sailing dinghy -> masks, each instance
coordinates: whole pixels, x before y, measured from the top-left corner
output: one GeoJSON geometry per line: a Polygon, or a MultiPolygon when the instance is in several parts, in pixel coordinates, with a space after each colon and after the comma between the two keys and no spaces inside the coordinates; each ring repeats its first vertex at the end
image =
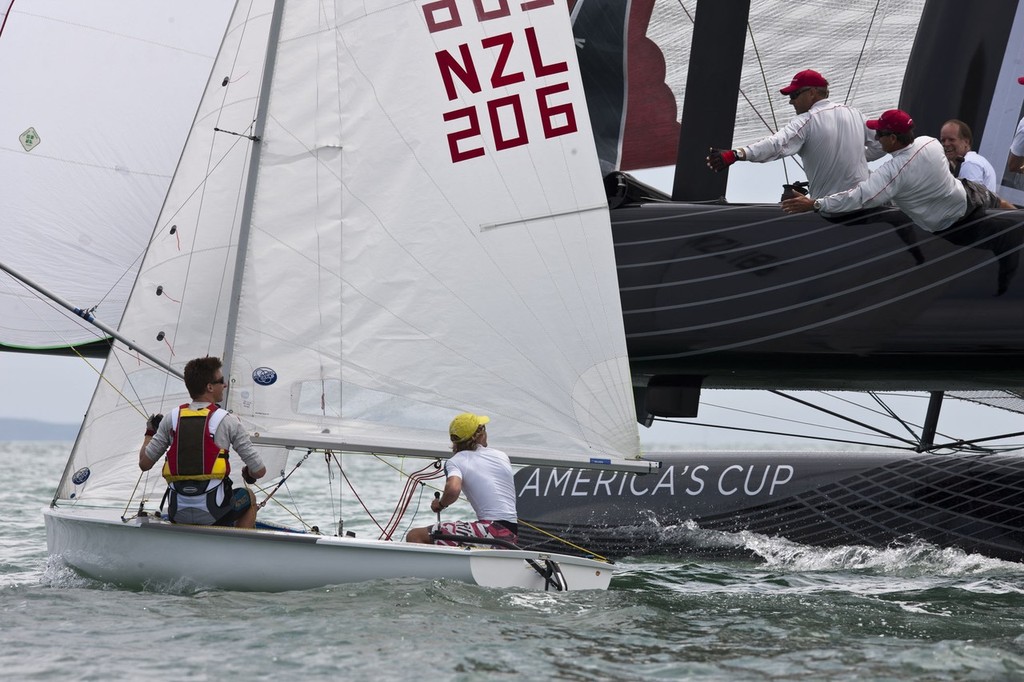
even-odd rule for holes
{"type": "Polygon", "coordinates": [[[548,0],[484,7],[470,0],[425,0],[317,5],[279,0],[246,0],[237,4],[103,371],[54,500],[44,512],[50,554],[89,576],[120,584],[167,584],[242,590],[281,591],[381,578],[453,579],[485,586],[537,589],[605,589],[613,566],[595,559],[516,549],[446,547],[283,530],[242,530],[170,524],[159,512],[163,478],[139,472],[137,462],[144,415],[188,402],[179,371],[189,359],[210,354],[222,357],[229,386],[225,407],[243,419],[271,471],[283,471],[288,452],[381,453],[441,459],[450,455],[443,425],[465,409],[492,416],[491,438],[515,462],[645,472],[658,465],[641,460],[608,213],[565,4],[548,0]]]}

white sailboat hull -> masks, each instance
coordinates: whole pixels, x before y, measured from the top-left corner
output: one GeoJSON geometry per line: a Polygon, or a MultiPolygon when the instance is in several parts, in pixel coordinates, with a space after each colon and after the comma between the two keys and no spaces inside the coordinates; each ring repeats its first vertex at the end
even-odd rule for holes
{"type": "Polygon", "coordinates": [[[331,585],[392,578],[450,579],[487,587],[546,590],[546,580],[527,561],[531,560],[543,567],[548,559],[558,564],[569,590],[607,589],[613,573],[612,564],[579,557],[532,551],[447,547],[268,530],[252,530],[177,525],[150,518],[136,518],[124,523],[114,510],[45,508],[44,513],[49,554],[89,577],[126,586],[170,586],[270,592],[311,589],[331,585]]]}

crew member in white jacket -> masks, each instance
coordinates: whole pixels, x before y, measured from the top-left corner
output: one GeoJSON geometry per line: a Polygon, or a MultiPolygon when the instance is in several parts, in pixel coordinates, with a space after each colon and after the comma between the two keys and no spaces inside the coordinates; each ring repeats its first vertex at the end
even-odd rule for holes
{"type": "Polygon", "coordinates": [[[824,196],[847,189],[866,179],[869,174],[867,162],[881,158],[885,153],[865,124],[866,117],[855,108],[829,101],[828,81],[815,70],[805,70],[796,74],[789,85],[781,89],[782,94],[788,96],[797,116],[778,132],[749,145],[730,150],[712,150],[707,159],[708,167],[719,172],[736,161],[766,162],[800,154],[812,196],[824,196]]]}
{"type": "Polygon", "coordinates": [[[875,132],[883,149],[893,156],[866,179],[839,192],[791,198],[783,202],[783,208],[788,214],[813,210],[828,214],[843,213],[893,203],[915,223],[929,232],[938,232],[948,228],[967,214],[968,206],[964,184],[951,175],[941,142],[929,136],[913,137],[913,118],[901,110],[888,110],[879,119],[867,121],[867,126],[875,132]]]}
{"type": "Polygon", "coordinates": [[[929,136],[913,137],[913,119],[905,111],[895,109],[884,112],[878,119],[866,121],[868,128],[876,131],[876,137],[891,158],[871,173],[867,179],[844,191],[826,195],[796,196],[782,202],[783,210],[790,214],[814,210],[826,216],[845,213],[892,203],[922,229],[938,234],[955,244],[990,250],[999,257],[998,295],[1005,292],[1018,265],[1021,231],[1001,217],[986,217],[986,207],[999,206],[999,199],[980,183],[952,177],[941,142],[929,136]]]}

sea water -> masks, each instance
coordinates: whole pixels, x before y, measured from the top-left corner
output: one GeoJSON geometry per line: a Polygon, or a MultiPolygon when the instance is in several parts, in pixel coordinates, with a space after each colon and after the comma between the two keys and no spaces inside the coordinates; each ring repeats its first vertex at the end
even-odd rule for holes
{"type": "MultiPolygon", "coordinates": [[[[223,680],[227,679],[464,680],[519,679],[602,680],[695,679],[722,680],[1024,680],[1024,565],[920,545],[879,550],[860,547],[817,549],[751,534],[715,538],[748,548],[754,560],[712,560],[683,557],[638,557],[621,560],[608,592],[543,593],[482,588],[444,580],[389,580],[278,594],[213,591],[128,590],[87,579],[47,558],[42,508],[49,503],[70,443],[0,443],[6,475],[0,502],[0,678],[14,680],[223,680]]],[[[348,518],[364,506],[386,523],[403,475],[389,466],[378,472],[357,461],[352,470],[372,476],[348,489],[336,474],[328,487],[325,463],[311,458],[275,497],[299,498],[321,487],[329,491],[301,521],[331,527],[341,509],[346,529],[376,538],[374,524],[348,518]]],[[[430,523],[428,489],[414,495],[415,525],[430,523]]],[[[291,513],[270,504],[266,516],[296,519],[291,513]]],[[[664,532],[700,532],[683,527],[664,532]]]]}

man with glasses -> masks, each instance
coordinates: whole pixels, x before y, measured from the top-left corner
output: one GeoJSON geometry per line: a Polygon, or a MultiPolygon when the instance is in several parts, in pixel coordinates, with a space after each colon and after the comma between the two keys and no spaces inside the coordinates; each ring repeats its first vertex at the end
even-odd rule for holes
{"type": "Polygon", "coordinates": [[[891,202],[899,208],[915,223],[929,232],[941,232],[969,214],[965,185],[952,176],[941,142],[929,136],[914,137],[913,120],[904,110],[888,110],[877,119],[867,121],[867,127],[876,131],[875,135],[885,152],[893,156],[865,180],[836,193],[792,198],[783,202],[783,208],[788,214],[813,210],[827,214],[846,213],[891,202]]]}
{"type": "Polygon", "coordinates": [[[240,475],[250,485],[266,473],[265,466],[238,418],[217,405],[223,398],[225,383],[220,358],[205,357],[189,360],[184,369],[184,381],[193,402],[182,405],[165,420],[159,413],[148,419],[144,442],[140,450],[139,465],[142,471],[149,471],[166,452],[163,474],[168,483],[168,518],[176,523],[254,528],[256,513],[255,495],[246,487],[233,490],[228,459],[229,448],[233,447],[245,463],[240,475]]]}
{"type": "Polygon", "coordinates": [[[788,96],[797,116],[778,132],[750,145],[730,150],[712,149],[706,160],[708,167],[717,172],[737,161],[766,162],[798,154],[802,158],[811,196],[823,196],[847,189],[866,179],[869,173],[867,162],[883,157],[885,153],[865,126],[866,117],[854,108],[829,101],[828,81],[815,70],[805,70],[796,74],[789,85],[781,89],[782,94],[788,96]]]}

